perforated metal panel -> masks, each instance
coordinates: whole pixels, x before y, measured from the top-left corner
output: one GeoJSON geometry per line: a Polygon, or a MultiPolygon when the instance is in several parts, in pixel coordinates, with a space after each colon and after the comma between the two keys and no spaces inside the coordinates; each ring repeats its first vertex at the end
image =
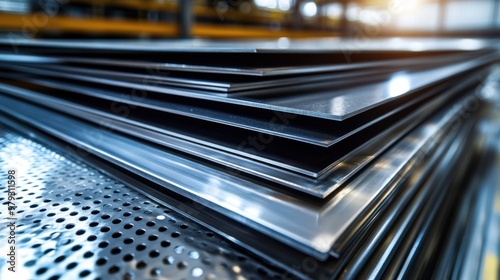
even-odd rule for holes
{"type": "MultiPolygon", "coordinates": [[[[3,218],[0,234],[1,245],[0,262],[0,279],[205,279],[244,279],[283,278],[284,274],[258,260],[238,247],[199,224],[176,212],[167,205],[160,205],[150,200],[143,194],[107,176],[86,164],[63,156],[44,146],[14,132],[0,125],[0,164],[2,168],[2,182],[6,182],[7,170],[14,167],[17,171],[17,226],[16,239],[18,247],[18,271],[15,277],[6,268],[7,239],[9,231],[3,218]]],[[[5,218],[7,214],[7,195],[6,184],[2,184],[5,188],[1,193],[0,217],[5,218]]]]}

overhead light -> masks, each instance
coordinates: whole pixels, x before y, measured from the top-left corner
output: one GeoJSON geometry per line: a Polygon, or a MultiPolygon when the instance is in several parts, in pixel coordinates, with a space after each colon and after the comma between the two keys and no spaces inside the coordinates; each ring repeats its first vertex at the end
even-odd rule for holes
{"type": "Polygon", "coordinates": [[[409,91],[411,87],[410,80],[408,76],[402,73],[396,75],[389,80],[388,84],[389,94],[391,97],[395,97],[405,93],[409,91]]]}
{"type": "Polygon", "coordinates": [[[283,11],[288,11],[290,9],[291,5],[291,0],[278,0],[278,8],[283,11]]]}
{"type": "Polygon", "coordinates": [[[329,18],[333,18],[333,19],[342,17],[341,16],[343,11],[342,5],[339,3],[330,3],[332,4],[327,4],[325,8],[326,10],[326,14],[329,18]]]}
{"type": "Polygon", "coordinates": [[[291,0],[254,0],[255,5],[262,8],[271,9],[278,9],[284,11],[288,11],[291,7],[291,0]]]}
{"type": "Polygon", "coordinates": [[[255,5],[259,7],[271,9],[276,9],[278,5],[277,0],[254,0],[255,5]]]}
{"type": "Polygon", "coordinates": [[[316,16],[317,12],[317,5],[313,2],[305,2],[301,7],[301,12],[303,16],[308,17],[312,17],[316,16]]]}

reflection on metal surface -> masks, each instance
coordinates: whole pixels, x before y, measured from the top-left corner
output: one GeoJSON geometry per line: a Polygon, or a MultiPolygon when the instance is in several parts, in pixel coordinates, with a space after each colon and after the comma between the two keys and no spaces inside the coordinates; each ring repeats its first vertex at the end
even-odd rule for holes
{"type": "Polygon", "coordinates": [[[59,60],[55,58],[49,58],[40,56],[26,55],[12,54],[8,54],[0,53],[0,61],[4,62],[29,63],[57,63],[59,60]]]}
{"type": "Polygon", "coordinates": [[[411,87],[410,80],[408,76],[406,75],[401,73],[397,73],[392,77],[388,80],[388,91],[390,96],[392,97],[396,97],[408,91],[411,87]]]}

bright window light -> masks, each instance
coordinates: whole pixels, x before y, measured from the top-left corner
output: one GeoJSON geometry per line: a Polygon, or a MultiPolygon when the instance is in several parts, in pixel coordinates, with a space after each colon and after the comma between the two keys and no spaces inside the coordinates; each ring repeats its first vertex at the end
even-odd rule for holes
{"type": "Polygon", "coordinates": [[[360,9],[357,5],[353,4],[349,4],[346,11],[346,17],[348,21],[357,21],[359,18],[360,9]]]}

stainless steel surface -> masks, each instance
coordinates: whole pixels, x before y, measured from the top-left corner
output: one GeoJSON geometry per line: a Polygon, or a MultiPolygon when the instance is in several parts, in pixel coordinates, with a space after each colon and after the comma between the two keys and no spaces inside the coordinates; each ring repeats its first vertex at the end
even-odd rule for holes
{"type": "MultiPolygon", "coordinates": [[[[52,62],[62,63],[67,62],[87,65],[110,66],[125,68],[152,69],[165,72],[184,72],[210,74],[221,74],[227,76],[247,76],[253,78],[278,78],[293,75],[309,75],[321,73],[336,72],[338,75],[342,71],[354,70],[363,71],[371,71],[375,69],[390,69],[416,67],[422,67],[449,63],[454,62],[465,61],[471,58],[468,54],[448,54],[443,57],[428,57],[412,58],[411,54],[409,58],[405,59],[391,60],[389,66],[387,61],[382,58],[367,62],[361,62],[351,63],[351,61],[343,56],[344,54],[337,53],[336,56],[340,56],[340,63],[322,65],[318,62],[316,63],[310,62],[305,65],[296,65],[288,66],[274,65],[266,67],[244,66],[237,64],[230,66],[224,65],[212,65],[180,64],[167,61],[171,58],[164,59],[168,62],[159,62],[116,59],[108,59],[107,57],[97,58],[88,58],[62,57],[64,58],[51,57],[52,62]]],[[[240,95],[260,95],[259,91],[251,91],[240,95]]],[[[36,60],[37,65],[44,65],[39,63],[44,60],[44,57],[40,60],[36,60]]],[[[377,53],[373,53],[373,57],[377,57],[377,53]]],[[[11,56],[6,60],[14,60],[11,56]]],[[[232,61],[228,61],[224,63],[235,63],[232,61]]]]}
{"type": "Polygon", "coordinates": [[[41,99],[35,95],[28,94],[24,91],[11,87],[0,85],[0,89],[5,93],[10,93],[26,99],[92,122],[112,130],[118,131],[156,143],[224,165],[228,171],[237,173],[240,171],[266,179],[272,182],[299,190],[308,194],[324,198],[338,188],[349,178],[412,128],[416,118],[425,118],[428,108],[413,113],[398,125],[379,135],[375,139],[356,149],[332,166],[332,171],[318,179],[310,179],[301,175],[267,165],[262,165],[255,161],[226,152],[180,139],[167,134],[159,133],[138,122],[128,120],[124,122],[118,118],[110,118],[105,114],[91,110],[63,101],[52,101],[46,98],[41,99]]]}
{"type": "Polygon", "coordinates": [[[490,56],[488,57],[475,59],[467,62],[458,63],[435,68],[431,70],[423,71],[419,71],[412,73],[397,73],[384,82],[336,90],[333,92],[324,92],[312,94],[295,98],[277,98],[267,101],[268,105],[284,108],[290,108],[292,113],[312,115],[314,116],[339,120],[343,120],[369,110],[369,109],[411,93],[418,89],[433,83],[443,80],[493,61],[496,56],[490,56]]]}
{"type": "Polygon", "coordinates": [[[500,146],[498,140],[500,136],[500,68],[498,65],[492,73],[483,82],[484,86],[482,91],[477,95],[489,102],[489,107],[476,129],[476,134],[479,138],[475,146],[477,157],[469,181],[464,182],[469,193],[464,197],[469,203],[464,205],[466,213],[459,217],[462,227],[454,243],[449,243],[446,252],[449,256],[443,261],[445,269],[437,271],[436,276],[453,277],[457,279],[493,279],[498,278],[499,273],[497,260],[500,255],[498,248],[498,223],[500,215],[498,200],[499,196],[500,177],[498,171],[500,167],[500,146]]]}
{"type": "Polygon", "coordinates": [[[179,66],[179,71],[164,71],[162,65],[153,63],[103,59],[98,60],[89,58],[85,59],[74,57],[53,57],[16,54],[0,53],[0,61],[20,63],[31,65],[45,66],[52,65],[52,69],[61,69],[83,74],[140,80],[146,79],[150,80],[154,79],[155,83],[166,85],[208,90],[218,92],[217,94],[237,94],[242,91],[239,95],[262,94],[262,89],[273,88],[276,92],[285,91],[279,88],[287,86],[288,90],[295,86],[307,83],[311,88],[329,85],[335,85],[333,82],[347,78],[365,78],[395,71],[400,70],[402,66],[406,68],[424,67],[465,60],[468,56],[463,54],[448,55],[443,58],[435,58],[398,60],[396,65],[392,64],[388,65],[379,63],[371,66],[366,70],[351,71],[346,73],[340,72],[314,74],[310,75],[279,78],[245,77],[235,76],[221,70],[219,75],[211,75],[204,72],[204,75],[194,74],[185,67],[179,66]],[[120,66],[120,71],[117,71],[116,66],[120,66]],[[63,66],[68,64],[72,66],[63,66]]]}
{"type": "MultiPolygon", "coordinates": [[[[23,79],[32,83],[45,86],[51,89],[69,91],[93,98],[98,98],[113,102],[118,102],[134,106],[170,113],[176,114],[242,128],[254,131],[257,133],[265,133],[271,135],[295,140],[310,144],[327,147],[334,143],[335,140],[341,139],[342,134],[346,130],[341,128],[338,122],[334,121],[328,123],[328,127],[332,128],[330,131],[324,128],[310,129],[304,125],[299,124],[295,121],[290,121],[285,125],[280,124],[290,118],[296,120],[299,116],[282,115],[277,112],[272,112],[263,116],[258,118],[259,112],[247,110],[241,110],[238,108],[230,110],[221,108],[213,109],[212,103],[203,105],[204,102],[193,102],[193,100],[182,100],[160,99],[153,97],[149,94],[150,98],[144,98],[134,97],[129,89],[112,91],[100,88],[97,86],[84,85],[72,83],[45,78],[28,78],[21,76],[14,79],[23,79]]],[[[325,124],[319,120],[318,123],[325,124]]],[[[27,85],[26,81],[23,85],[27,85]]]]}
{"type": "MultiPolygon", "coordinates": [[[[227,82],[220,81],[218,82],[207,80],[180,78],[172,77],[172,72],[164,72],[164,75],[141,74],[108,70],[104,70],[93,68],[82,68],[81,66],[41,65],[42,68],[90,76],[132,81],[139,82],[146,80],[152,80],[156,84],[160,86],[169,86],[204,90],[206,94],[210,94],[227,97],[232,96],[249,96],[279,94],[288,94],[292,92],[302,91],[307,89],[312,90],[329,87],[340,87],[358,82],[360,78],[371,78],[374,80],[382,80],[392,72],[397,71],[396,68],[373,69],[362,71],[355,71],[344,73],[336,73],[308,76],[302,76],[290,78],[284,78],[243,83],[231,82],[231,79],[227,78],[227,82]]],[[[153,66],[151,69],[158,69],[150,72],[156,71],[160,73],[165,69],[153,66]]],[[[185,71],[189,71],[184,67],[181,68],[185,71]]]]}
{"type": "MultiPolygon", "coordinates": [[[[445,161],[440,171],[448,176],[442,176],[436,181],[436,185],[444,186],[434,195],[435,203],[427,201],[427,205],[430,205],[427,215],[418,218],[423,221],[419,227],[412,226],[404,238],[403,243],[397,249],[396,253],[384,272],[383,277],[387,279],[400,279],[416,275],[424,277],[425,273],[426,262],[430,262],[429,257],[433,251],[437,250],[438,242],[436,239],[441,237],[440,233],[446,229],[444,224],[448,221],[445,219],[454,213],[450,211],[456,202],[458,193],[452,187],[458,185],[457,177],[450,178],[454,172],[461,172],[462,175],[467,169],[466,161],[471,159],[471,151],[464,150],[471,144],[471,124],[466,129],[462,129],[461,133],[448,153],[454,153],[453,157],[448,157],[449,161],[445,161]],[[460,161],[463,157],[464,162],[460,161]]],[[[473,116],[466,121],[473,124],[476,116],[473,116]]],[[[433,200],[432,196],[429,200],[433,200]]]]}
{"type": "Polygon", "coordinates": [[[413,163],[420,160],[419,151],[428,148],[437,134],[442,134],[444,129],[461,110],[461,103],[427,121],[393,148],[399,152],[389,155],[382,155],[368,170],[357,177],[334,196],[321,204],[297,198],[230,175],[230,174],[167,152],[159,150],[98,128],[65,117],[31,105],[2,96],[1,109],[8,114],[9,107],[16,107],[18,114],[11,116],[21,119],[62,138],[84,149],[160,183],[172,190],[191,197],[205,205],[239,221],[244,220],[247,225],[261,231],[266,232],[283,242],[304,251],[325,259],[334,243],[390,183],[413,163]],[[293,221],[302,220],[300,227],[293,221]],[[142,158],[134,157],[140,153],[142,158]],[[74,131],[73,127],[80,128],[74,131]]]}
{"type": "Polygon", "coordinates": [[[340,52],[348,50],[367,51],[407,51],[415,53],[433,51],[472,51],[488,47],[491,41],[478,39],[448,39],[426,38],[398,38],[359,40],[348,40],[337,38],[291,40],[290,39],[266,40],[214,41],[200,39],[182,40],[145,40],[141,41],[133,40],[36,40],[19,38],[14,41],[7,39],[0,39],[0,45],[19,48],[30,47],[57,49],[104,50],[146,52],[151,51],[163,53],[174,52],[195,52],[234,53],[285,53],[340,52]]]}
{"type": "Polygon", "coordinates": [[[453,87],[457,81],[451,81],[447,84],[440,85],[426,91],[396,107],[386,106],[361,118],[351,118],[342,122],[284,114],[277,112],[271,112],[264,114],[260,111],[248,108],[239,108],[230,104],[224,107],[220,104],[197,102],[191,99],[173,99],[158,98],[149,94],[144,98],[136,96],[130,89],[116,89],[116,91],[101,89],[96,86],[92,87],[44,78],[20,77],[13,77],[17,80],[22,79],[23,83],[14,85],[28,88],[31,83],[47,87],[42,89],[46,95],[61,90],[65,91],[64,95],[59,93],[58,98],[70,99],[69,93],[77,93],[90,99],[95,98],[100,99],[95,103],[110,102],[126,104],[132,108],[138,107],[163,112],[175,114],[241,128],[258,133],[263,133],[328,148],[348,137],[361,132],[365,129],[423,100],[441,92],[448,87],[453,87]]]}
{"type": "MultiPolygon", "coordinates": [[[[457,133],[455,129],[443,142],[439,152],[434,152],[432,157],[436,158],[434,162],[423,166],[422,170],[416,171],[414,176],[420,176],[418,179],[409,181],[407,187],[402,190],[403,196],[394,201],[389,211],[383,211],[389,215],[381,221],[377,223],[373,233],[368,237],[367,244],[360,244],[361,248],[342,272],[338,279],[352,279],[369,276],[365,275],[358,275],[364,270],[379,273],[385,272],[382,266],[390,263],[391,254],[395,251],[390,249],[406,239],[405,231],[410,230],[419,226],[418,217],[426,217],[425,213],[422,212],[425,205],[440,205],[432,203],[437,196],[433,194],[440,191],[443,192],[446,188],[433,188],[435,182],[441,178],[445,178],[447,173],[442,169],[451,166],[446,160],[450,158],[457,149],[448,149],[457,133]],[[446,157],[443,153],[447,153],[446,157]],[[384,248],[382,251],[380,247],[384,248]]],[[[462,141],[462,138],[454,141],[457,142],[462,141]]]]}
{"type": "Polygon", "coordinates": [[[265,99],[247,98],[230,98],[212,95],[208,95],[203,92],[192,90],[183,90],[122,81],[64,73],[44,69],[43,71],[28,67],[5,65],[18,70],[36,74],[41,74],[56,77],[61,77],[134,89],[140,89],[146,92],[155,92],[169,94],[246,106],[294,114],[334,120],[343,120],[362,113],[370,109],[413,93],[417,90],[435,83],[448,79],[453,76],[493,62],[497,59],[497,55],[493,54],[467,61],[444,66],[425,71],[418,71],[414,73],[397,73],[387,81],[383,82],[327,91],[310,93],[306,95],[277,97],[265,99]]]}
{"type": "MultiPolygon", "coordinates": [[[[253,136],[251,131],[242,130],[224,126],[201,122],[187,118],[181,118],[167,114],[163,115],[147,110],[140,110],[140,107],[132,107],[127,112],[126,117],[116,112],[115,108],[123,108],[114,102],[108,103],[101,101],[85,100],[79,99],[79,103],[106,113],[107,117],[126,122],[133,122],[134,125],[166,134],[245,157],[267,164],[297,172],[316,178],[329,172],[335,165],[348,156],[359,146],[365,145],[377,136],[379,132],[389,129],[399,120],[406,117],[410,110],[415,110],[422,106],[425,99],[443,89],[447,85],[441,85],[403,106],[379,118],[374,119],[348,133],[349,138],[343,139],[337,144],[326,149],[264,135],[253,136]],[[272,139],[263,141],[265,145],[265,149],[260,148],[252,149],[251,139],[272,139]],[[287,148],[292,145],[301,151],[290,154],[287,148]],[[205,129],[210,124],[210,130],[205,129]]],[[[52,93],[50,89],[41,89],[34,87],[35,90],[40,91],[43,95],[19,90],[14,93],[29,99],[35,96],[39,100],[46,99],[45,94],[72,101],[71,93],[65,92],[56,92],[52,93]]],[[[456,90],[451,90],[441,95],[434,105],[421,110],[421,116],[412,120],[408,120],[408,129],[424,118],[451,97],[456,90]]],[[[290,122],[298,121],[294,118],[290,122]]],[[[349,130],[348,126],[343,130],[349,130]]],[[[392,141],[389,139],[386,144],[392,141]]]]}
{"type": "Polygon", "coordinates": [[[330,171],[317,179],[309,179],[294,173],[267,165],[260,164],[256,161],[204,145],[197,145],[195,137],[185,138],[185,136],[159,129],[139,120],[135,120],[130,116],[126,118],[119,117],[83,107],[70,102],[66,102],[23,89],[1,84],[0,89],[6,93],[29,100],[89,121],[94,122],[101,126],[116,130],[200,157],[223,165],[230,170],[240,171],[257,176],[278,184],[293,188],[318,197],[325,197],[341,186],[345,181],[387,149],[391,145],[436,110],[445,104],[459,91],[468,84],[476,82],[476,79],[465,79],[445,92],[441,93],[430,105],[423,106],[410,113],[397,123],[358,147],[329,166],[330,171]],[[193,143],[182,139],[195,141],[193,143]]]}

